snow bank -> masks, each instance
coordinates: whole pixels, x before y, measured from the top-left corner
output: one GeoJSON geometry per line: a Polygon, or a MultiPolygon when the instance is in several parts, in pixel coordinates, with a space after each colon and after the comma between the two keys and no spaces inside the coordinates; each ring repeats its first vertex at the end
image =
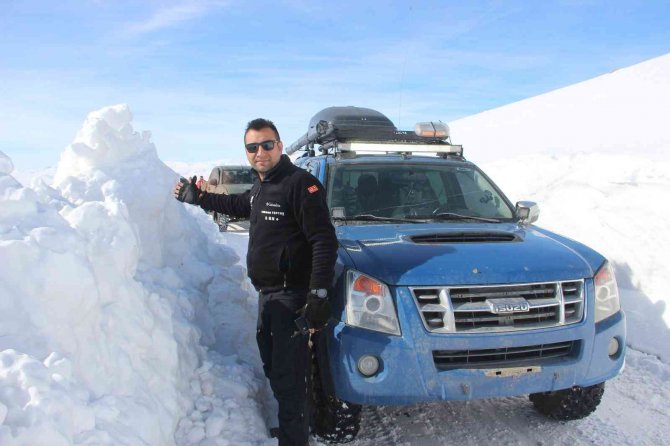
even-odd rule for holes
{"type": "Polygon", "coordinates": [[[132,115],[124,104],[91,113],[72,144],[64,150],[51,187],[39,181],[27,189],[12,177],[12,161],[0,151],[0,372],[0,445],[50,444],[175,445],[175,430],[180,444],[243,444],[248,440],[256,444],[265,438],[261,413],[254,396],[264,382],[249,362],[254,360],[242,329],[254,316],[244,274],[233,251],[208,239],[206,215],[188,210],[169,195],[177,175],[159,160],[148,133],[137,134],[131,126],[132,115]],[[227,301],[234,301],[235,322],[221,317],[227,301]],[[255,434],[235,437],[226,434],[253,425],[255,434]],[[222,345],[222,355],[209,355],[203,345],[222,345]],[[227,389],[214,389],[211,382],[216,374],[218,386],[227,389]]]}
{"type": "Polygon", "coordinates": [[[660,57],[570,86],[461,119],[450,123],[454,142],[465,146],[465,155],[477,162],[494,161],[504,156],[511,157],[538,154],[571,154],[588,151],[616,154],[628,154],[670,161],[670,134],[667,130],[667,117],[670,113],[670,53],[660,57]]]}

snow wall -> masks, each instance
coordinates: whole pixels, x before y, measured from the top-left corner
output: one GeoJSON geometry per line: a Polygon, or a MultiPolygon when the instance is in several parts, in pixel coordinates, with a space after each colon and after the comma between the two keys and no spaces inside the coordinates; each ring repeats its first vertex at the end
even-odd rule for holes
{"type": "MultiPolygon", "coordinates": [[[[180,204],[170,194],[178,175],[159,160],[148,133],[136,133],[130,125],[133,116],[124,104],[91,112],[72,144],[62,153],[52,187],[37,179],[29,189],[12,177],[13,162],[0,151],[0,406],[0,445],[124,445],[225,444],[226,429],[238,430],[236,444],[244,444],[248,436],[267,437],[254,394],[264,381],[251,365],[257,355],[249,346],[255,345],[239,327],[255,321],[254,296],[249,293],[245,273],[233,251],[222,244],[210,243],[213,225],[202,211],[180,204]],[[205,346],[218,348],[220,356],[208,351],[205,346]]],[[[255,324],[245,332],[255,334],[255,324]]]]}
{"type": "Polygon", "coordinates": [[[633,156],[670,161],[670,134],[667,130],[667,117],[670,113],[670,53],[662,56],[585,81],[497,108],[450,122],[454,144],[463,144],[466,157],[478,163],[521,156],[567,154],[574,154],[586,151],[613,154],[627,154],[633,156]]]}

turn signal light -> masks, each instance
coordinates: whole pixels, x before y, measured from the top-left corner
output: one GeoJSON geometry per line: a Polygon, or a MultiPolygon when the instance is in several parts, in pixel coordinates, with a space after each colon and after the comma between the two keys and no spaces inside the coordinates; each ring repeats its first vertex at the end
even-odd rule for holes
{"type": "Polygon", "coordinates": [[[594,278],[596,286],[605,286],[609,284],[613,279],[613,275],[610,267],[602,267],[597,273],[594,278]]]}
{"type": "Polygon", "coordinates": [[[353,290],[359,292],[364,293],[370,295],[382,295],[382,284],[368,277],[360,275],[355,281],[353,285],[353,290]]]}

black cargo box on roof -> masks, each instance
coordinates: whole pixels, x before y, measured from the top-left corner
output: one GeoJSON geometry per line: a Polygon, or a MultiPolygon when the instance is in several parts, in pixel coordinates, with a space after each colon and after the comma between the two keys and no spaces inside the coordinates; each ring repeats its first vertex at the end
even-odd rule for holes
{"type": "Polygon", "coordinates": [[[309,144],[324,144],[337,140],[362,139],[392,139],[397,131],[391,120],[383,114],[373,109],[350,106],[335,106],[326,108],[315,114],[310,120],[307,133],[288,147],[287,153],[290,154],[309,144]]]}
{"type": "Polygon", "coordinates": [[[447,144],[440,138],[433,138],[417,136],[413,131],[398,131],[390,119],[383,114],[373,109],[350,106],[337,106],[326,108],[315,114],[310,120],[307,133],[301,137],[286,149],[286,153],[290,154],[307,147],[311,148],[316,144],[321,145],[322,152],[337,142],[351,142],[358,141],[415,144],[447,144]]]}
{"type": "Polygon", "coordinates": [[[388,117],[381,113],[373,109],[350,106],[344,107],[330,107],[322,110],[313,116],[309,124],[309,129],[315,128],[321,120],[332,123],[339,137],[346,137],[347,134],[354,136],[363,133],[375,133],[379,132],[389,134],[395,132],[396,128],[388,117]]]}

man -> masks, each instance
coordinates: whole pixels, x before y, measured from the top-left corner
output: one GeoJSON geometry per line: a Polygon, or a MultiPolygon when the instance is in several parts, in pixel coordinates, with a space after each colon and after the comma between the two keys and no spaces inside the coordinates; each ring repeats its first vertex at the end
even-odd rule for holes
{"type": "Polygon", "coordinates": [[[337,242],[326,203],[324,189],[317,179],[305,171],[293,165],[287,155],[282,154],[283,146],[276,128],[270,120],[256,119],[248,123],[244,138],[248,161],[259,178],[250,191],[240,194],[225,195],[199,191],[194,184],[183,179],[175,185],[174,196],[181,201],[199,206],[204,209],[244,218],[248,217],[250,222],[247,262],[248,275],[259,293],[259,308],[257,328],[257,341],[264,370],[279,406],[279,446],[303,446],[307,444],[309,432],[307,402],[308,337],[296,327],[296,319],[302,316],[310,330],[319,330],[327,324],[330,314],[328,291],[332,284],[337,247],[337,242]]]}

